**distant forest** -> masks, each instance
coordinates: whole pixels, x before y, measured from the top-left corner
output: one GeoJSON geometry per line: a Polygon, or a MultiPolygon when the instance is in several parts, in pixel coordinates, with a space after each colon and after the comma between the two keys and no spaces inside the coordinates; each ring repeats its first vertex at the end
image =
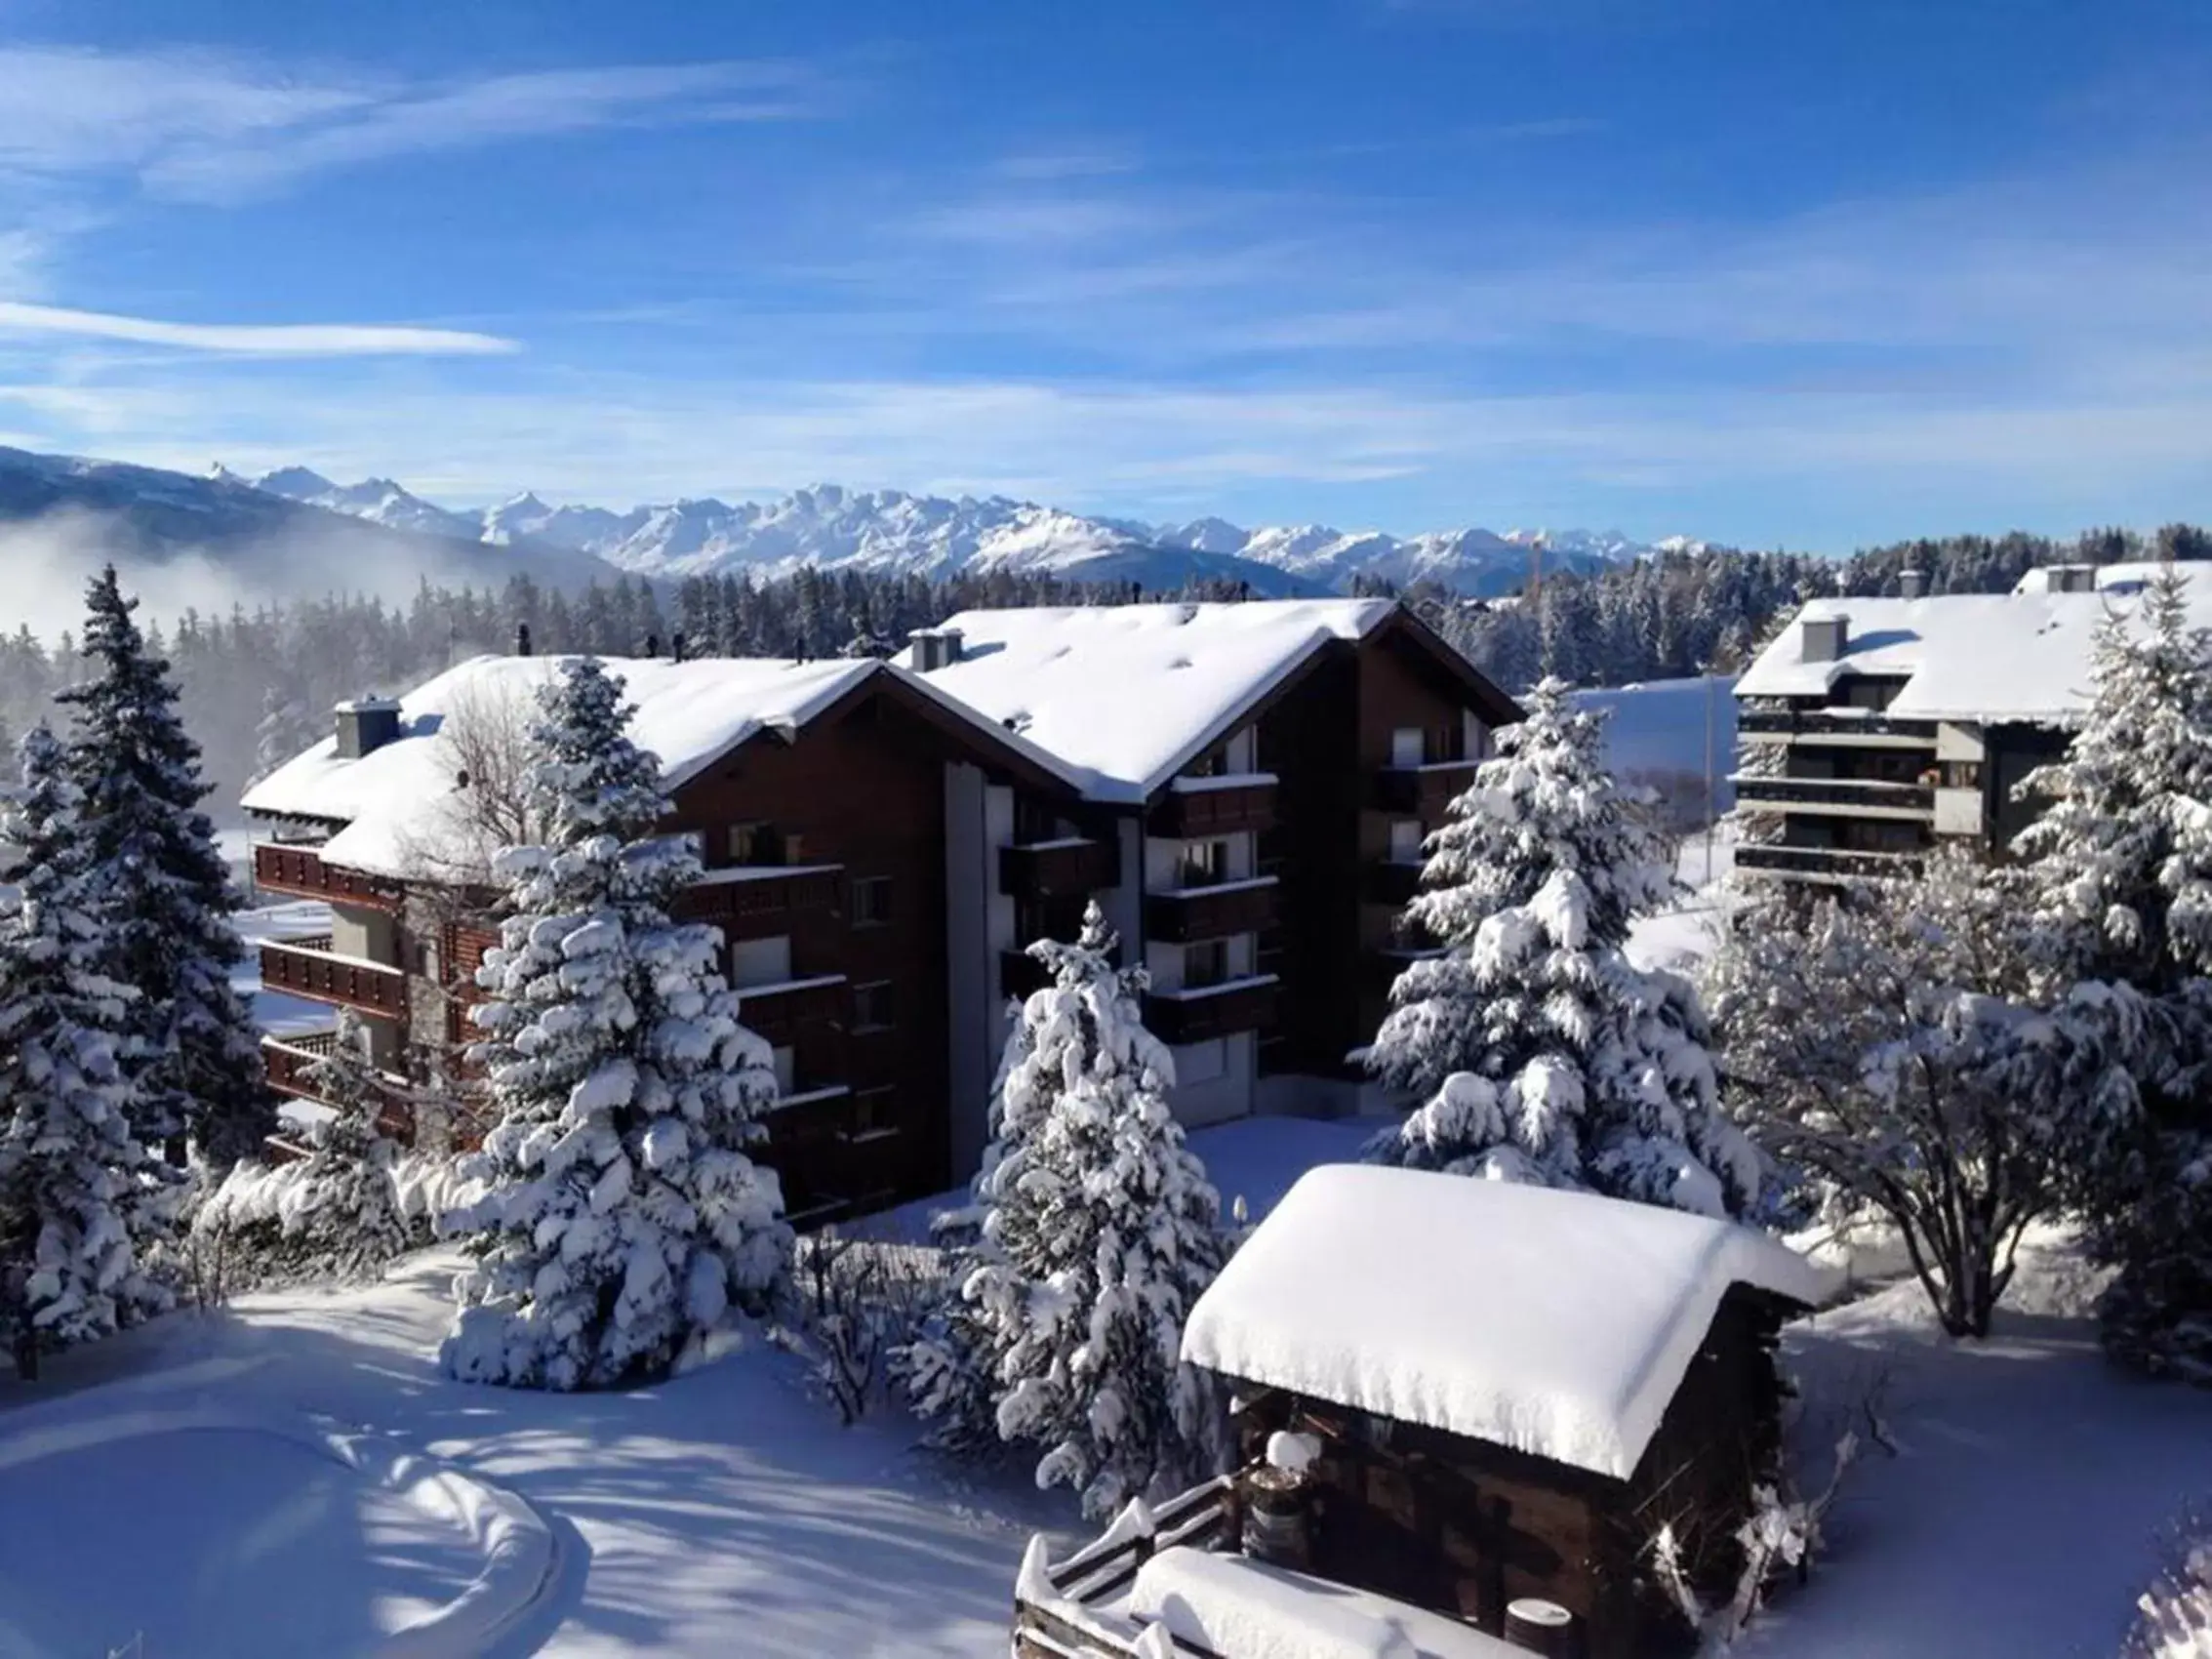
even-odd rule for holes
{"type": "MultiPolygon", "coordinates": [[[[332,704],[370,691],[401,691],[474,654],[510,650],[524,626],[539,652],[647,653],[735,656],[888,655],[916,629],[970,608],[1243,597],[1233,587],[1202,586],[1168,593],[997,572],[947,579],[805,571],[786,581],[758,585],[742,576],[692,579],[663,589],[625,576],[569,596],[518,575],[498,592],[423,587],[404,609],[358,596],[183,618],[151,630],[180,676],[186,718],[205,750],[217,817],[230,816],[243,786],[323,735],[332,704]]],[[[2174,524],[2151,537],[2113,528],[2064,541],[2023,534],[1912,541],[1860,551],[1840,561],[1808,554],[1721,550],[1669,553],[1587,576],[1548,576],[1533,599],[1469,600],[1419,586],[1401,595],[1493,679],[1518,690],[1548,671],[1589,687],[1733,670],[1807,597],[1896,592],[1901,570],[1922,570],[1929,593],[2008,591],[2028,569],[2046,563],[2212,558],[2212,534],[2174,524]]],[[[50,698],[84,670],[71,637],[41,641],[25,627],[0,639],[0,732],[18,734],[51,713],[50,698]]],[[[1392,591],[1370,582],[1359,592],[1392,591]]]]}

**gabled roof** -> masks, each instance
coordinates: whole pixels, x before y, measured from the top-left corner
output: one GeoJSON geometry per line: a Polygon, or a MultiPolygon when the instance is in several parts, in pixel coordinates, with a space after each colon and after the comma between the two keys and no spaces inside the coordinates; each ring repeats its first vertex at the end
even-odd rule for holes
{"type": "MultiPolygon", "coordinates": [[[[452,754],[436,738],[447,720],[472,708],[531,710],[537,691],[554,677],[565,658],[482,656],[448,670],[400,698],[400,737],[356,759],[339,755],[335,733],[248,789],[241,804],[252,814],[343,825],[323,849],[326,860],[375,873],[403,875],[453,814],[443,809],[457,789],[452,754]]],[[[1031,744],[985,720],[893,666],[871,659],[830,659],[803,663],[763,659],[700,659],[681,663],[658,658],[606,660],[635,709],[629,736],[662,759],[664,787],[675,790],[741,745],[771,732],[786,738],[875,681],[1036,781],[1055,782],[1071,796],[1088,781],[1031,744]]]]}
{"type": "Polygon", "coordinates": [[[1231,1377],[1517,1450],[1617,1478],[1630,1477],[1730,1287],[1742,1283],[1810,1307],[1831,1292],[1831,1275],[1765,1234],[1740,1225],[1608,1197],[1463,1176],[1364,1165],[1324,1165],[1304,1175],[1202,1295],[1185,1328],[1182,1358],[1231,1377]]]}
{"type": "Polygon", "coordinates": [[[1392,600],[1369,599],[1164,604],[969,611],[932,631],[961,634],[961,658],[924,675],[929,684],[1039,744],[1093,776],[1092,798],[1123,802],[1145,801],[1213,743],[1220,741],[1332,643],[1367,641],[1388,626],[1406,628],[1478,697],[1487,692],[1492,718],[1513,718],[1513,706],[1392,600]]]}
{"type": "MultiPolygon", "coordinates": [[[[1848,676],[1903,677],[1907,682],[1884,711],[1892,717],[2069,725],[2079,721],[2091,689],[2090,647],[2097,625],[2108,613],[2133,614],[2141,589],[2124,584],[2093,592],[2017,591],[2009,594],[1827,598],[1810,601],[1738,680],[1734,694],[1741,698],[1823,696],[1848,676]],[[1846,648],[1834,661],[1805,661],[1802,622],[1841,617],[1846,622],[1846,648]]],[[[2191,580],[2183,590],[2192,626],[2212,627],[2212,581],[2191,580]]]]}

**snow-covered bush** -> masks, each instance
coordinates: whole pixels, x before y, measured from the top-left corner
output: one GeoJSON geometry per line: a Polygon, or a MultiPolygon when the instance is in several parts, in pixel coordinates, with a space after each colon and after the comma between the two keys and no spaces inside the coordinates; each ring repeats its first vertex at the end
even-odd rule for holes
{"type": "Polygon", "coordinates": [[[14,884],[0,889],[0,1331],[23,1374],[34,1374],[38,1354],[106,1335],[135,1311],[156,1304],[130,1225],[149,1161],[130,1130],[128,1086],[115,1056],[128,1032],[132,991],[101,973],[106,944],[96,903],[81,793],[66,773],[61,748],[42,726],[23,741],[21,787],[0,802],[0,843],[12,848],[14,884]]]}
{"type": "Polygon", "coordinates": [[[530,804],[548,840],[499,855],[508,912],[478,980],[491,996],[473,1014],[484,1039],[470,1054],[486,1068],[499,1122],[464,1168],[485,1190],[453,1223],[468,1235],[475,1264],[457,1280],[458,1315],[440,1357],[463,1380],[561,1389],[617,1385],[664,1375],[739,1308],[760,1308],[786,1272],[791,1240],[776,1177],[744,1154],[762,1134],[755,1117],[777,1092],[768,1045],[738,1022],[737,1003],[719,972],[720,932],[672,921],[669,909],[700,873],[690,842],[656,832],[665,810],[658,758],[629,742],[620,685],[595,660],[569,660],[541,694],[530,804]]]}
{"type": "Polygon", "coordinates": [[[1369,1068],[1385,1081],[1428,1096],[1400,1128],[1377,1138],[1369,1156],[1414,1167],[1575,1187],[1711,1214],[1743,1214],[1757,1202],[1766,1173],[1754,1149],[1721,1112],[1706,1019],[1694,989],[1677,976],[1635,969],[1623,952],[1631,920],[1672,892],[1669,852],[1605,768],[1602,714],[1576,708],[1555,678],[1531,693],[1525,720],[1499,732],[1499,754],[1481,764],[1445,826],[1429,838],[1422,890],[1408,906],[1406,923],[1445,950],[1409,965],[1392,988],[1392,1007],[1368,1053],[1369,1068]]]}
{"type": "Polygon", "coordinates": [[[2073,1197],[2089,1219],[2097,1253],[2119,1269],[2100,1309],[2106,1349],[2140,1370],[2212,1384],[2212,1110],[2206,1106],[2212,1075],[2212,638],[2187,626],[2183,576],[2171,569],[2152,582],[2135,618],[2114,611],[2100,626],[2093,650],[2091,706],[2064,759],[2030,776],[2022,793],[2047,801],[2047,811],[2018,836],[2025,887],[2038,923],[2031,938],[2044,996],[2057,999],[2080,984],[2124,983],[2156,999],[2162,1018],[2149,1023],[2132,1063],[2144,1090],[2145,1110],[2135,1131],[2080,1164],[2073,1197]]]}
{"type": "Polygon", "coordinates": [[[2200,1506],[2183,1517],[2166,1553],[2168,1558],[2152,1587],[2138,1598],[2138,1619],[2121,1651],[2123,1659],[2212,1659],[2212,1515],[2200,1506]]]}
{"type": "Polygon", "coordinates": [[[1893,1225],[1947,1331],[1985,1336],[2026,1229],[2062,1208],[2070,1171],[2133,1121],[2138,1100],[2128,1062],[2155,1010],[2124,988],[2085,984],[2049,1008],[2033,1000],[2026,908],[2009,882],[1959,853],[1931,855],[1918,877],[1884,879],[1774,915],[1765,929],[1733,931],[1711,963],[1708,991],[1725,1043],[1729,1084],[1752,1132],[1783,1165],[1810,1180],[1831,1223],[1877,1215],[1893,1225]]]}
{"type": "Polygon", "coordinates": [[[826,1227],[797,1240],[786,1312],[786,1341],[805,1359],[815,1391],[836,1408],[844,1425],[856,1423],[895,1387],[893,1357],[916,1341],[926,1317],[945,1295],[942,1253],[933,1249],[845,1236],[826,1227]]]}
{"type": "Polygon", "coordinates": [[[341,1016],[331,1051],[308,1067],[307,1079],[337,1114],[311,1130],[309,1156],[271,1167],[250,1159],[235,1164],[195,1210],[191,1224],[195,1242],[220,1257],[231,1286],[313,1278],[371,1278],[412,1245],[394,1178],[398,1148],[379,1127],[384,1083],[368,1060],[365,1032],[349,1011],[341,1016]]]}
{"type": "Polygon", "coordinates": [[[1113,967],[1114,937],[1094,903],[1075,945],[1041,942],[1030,949],[1053,978],[1026,1001],[1009,1044],[992,1109],[994,1142],[975,1190],[981,1216],[975,1242],[955,1257],[950,1304],[905,1358],[916,1410],[946,1428],[951,1442],[983,1442],[982,1412],[999,1439],[1041,1447],[1036,1481],[1076,1488],[1088,1515],[1101,1517],[1160,1482],[1181,1479],[1211,1455],[1204,1400],[1196,1377],[1179,1363],[1182,1323],[1223,1261],[1218,1198],[1166,1105],[1173,1062],[1140,1020],[1144,970],[1113,967]]]}

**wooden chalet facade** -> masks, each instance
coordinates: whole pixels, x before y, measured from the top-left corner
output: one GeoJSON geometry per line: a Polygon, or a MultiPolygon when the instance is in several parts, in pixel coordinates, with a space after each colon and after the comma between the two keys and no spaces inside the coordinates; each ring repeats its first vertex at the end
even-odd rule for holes
{"type": "MultiPolygon", "coordinates": [[[[1320,1606],[1340,1591],[1367,1598],[1369,1615],[1399,1624],[1421,1653],[1487,1653],[1461,1631],[1576,1659],[1660,1659],[1695,1646],[1677,1614],[1649,1582],[1650,1548],[1663,1525],[1674,1529],[1691,1574],[1710,1590],[1730,1583],[1739,1559],[1732,1536],[1778,1461],[1782,1388],[1772,1356],[1782,1323],[1826,1297],[1827,1276],[1772,1239],[1733,1225],[1598,1197],[1416,1171],[1337,1165],[1307,1174],[1193,1310],[1183,1357],[1227,1379],[1245,1468],[1060,1563],[1033,1560],[1017,1597],[1017,1652],[1087,1655],[1133,1653],[1147,1622],[1141,1563],[1175,1548],[1258,1555],[1273,1597],[1306,1582],[1320,1606]],[[1293,1489],[1288,1525],[1246,1527],[1269,1446],[1297,1435],[1311,1458],[1293,1489]]],[[[1247,1659],[1168,1617],[1174,1651],[1247,1659]]]]}
{"type": "MultiPolygon", "coordinates": [[[[1362,1084],[1347,1057],[1380,1023],[1391,978],[1423,944],[1395,933],[1420,848],[1516,707],[1405,609],[1383,600],[980,612],[916,636],[912,663],[641,660],[611,664],[638,709],[632,736],[663,757],[672,805],[666,829],[696,837],[705,870],[682,912],[721,928],[744,1020],[775,1048],[781,1092],[768,1145],[795,1217],[831,1219],[955,1187],[975,1170],[1011,1002],[1039,984],[1029,942],[1071,938],[1094,899],[1151,980],[1145,1017],[1176,1057],[1178,1115],[1198,1124],[1261,1111],[1325,1113],[1353,1107],[1362,1084]]],[[[273,828],[252,856],[261,891],[327,904],[329,931],[261,947],[266,986],[361,1015],[399,1116],[434,1145],[479,1133],[464,1048],[475,971],[497,937],[483,861],[447,854],[448,819],[469,799],[454,727],[485,700],[524,707],[550,661],[515,656],[465,663],[407,697],[343,705],[334,736],[250,790],[244,804],[273,828]]],[[[328,1032],[269,1039],[271,1082],[306,1099],[305,1060],[328,1032]]]]}

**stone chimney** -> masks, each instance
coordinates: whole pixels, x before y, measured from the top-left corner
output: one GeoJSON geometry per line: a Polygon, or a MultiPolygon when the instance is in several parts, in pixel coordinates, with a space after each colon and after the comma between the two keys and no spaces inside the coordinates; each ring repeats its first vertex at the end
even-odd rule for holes
{"type": "Polygon", "coordinates": [[[397,701],[373,695],[340,704],[335,708],[337,751],[341,758],[359,759],[400,738],[401,706],[397,701]]]}
{"type": "Polygon", "coordinates": [[[1801,660],[1807,663],[1835,662],[1844,655],[1848,644],[1848,617],[1842,614],[1802,618],[1799,625],[1801,639],[1801,660]]]}
{"type": "Polygon", "coordinates": [[[1899,590],[1902,597],[1909,599],[1917,599],[1925,595],[1927,584],[1927,573],[1917,568],[1906,568],[1899,573],[1899,590]]]}

